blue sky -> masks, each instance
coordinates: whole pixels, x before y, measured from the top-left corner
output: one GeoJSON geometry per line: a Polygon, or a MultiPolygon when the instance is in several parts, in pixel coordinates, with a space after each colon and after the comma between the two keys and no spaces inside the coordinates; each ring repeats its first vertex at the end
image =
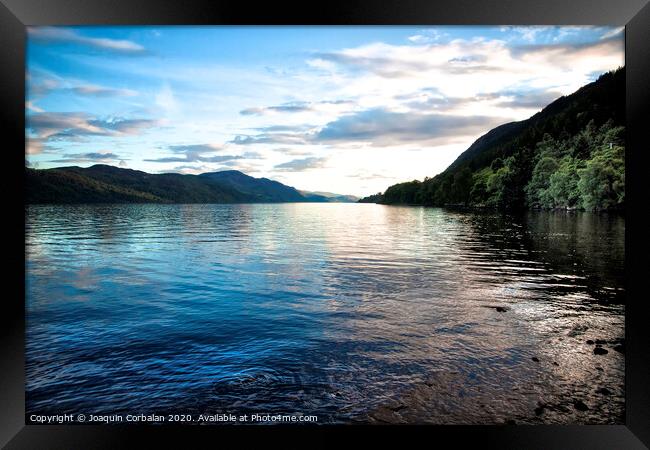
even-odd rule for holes
{"type": "Polygon", "coordinates": [[[254,176],[272,178],[300,189],[364,195],[382,191],[392,183],[431,176],[443,170],[478,137],[501,123],[528,118],[551,101],[624,64],[623,29],[610,27],[223,27],[30,27],[27,33],[26,164],[40,168],[103,163],[155,173],[168,172],[192,173],[236,169],[254,176]]]}

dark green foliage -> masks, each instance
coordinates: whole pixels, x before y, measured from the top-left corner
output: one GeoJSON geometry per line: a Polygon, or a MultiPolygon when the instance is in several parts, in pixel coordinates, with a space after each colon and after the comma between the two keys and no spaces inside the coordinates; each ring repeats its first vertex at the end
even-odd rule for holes
{"type": "Polygon", "coordinates": [[[549,179],[550,181],[548,189],[548,198],[545,203],[540,206],[543,208],[565,208],[570,209],[583,207],[581,200],[581,194],[578,188],[578,183],[579,179],[578,172],[580,161],[566,155],[561,161],[557,170],[550,175],[549,179]]]}
{"type": "Polygon", "coordinates": [[[383,195],[382,193],[378,193],[360,199],[359,198],[358,203],[382,203],[383,201],[383,195]]]}
{"type": "Polygon", "coordinates": [[[591,210],[621,208],[624,204],[624,166],[625,68],[608,73],[571,95],[558,99],[527,120],[499,126],[478,139],[443,172],[430,179],[399,184],[389,187],[379,201],[385,203],[421,204],[434,206],[453,205],[483,206],[505,209],[538,208],[581,208],[591,210]]]}
{"type": "Polygon", "coordinates": [[[559,169],[559,163],[556,158],[549,156],[543,156],[535,165],[531,179],[525,188],[527,204],[533,207],[544,207],[550,203],[552,199],[548,190],[550,186],[551,176],[559,169]]]}
{"type": "Polygon", "coordinates": [[[577,185],[584,208],[590,210],[602,210],[623,207],[625,198],[625,175],[624,146],[613,146],[609,148],[602,148],[595,151],[590,159],[586,161],[584,168],[578,170],[579,179],[577,185]]]}
{"type": "Polygon", "coordinates": [[[462,204],[466,204],[469,202],[471,189],[473,185],[473,175],[471,169],[465,167],[454,174],[450,195],[452,202],[462,204]]]}
{"type": "Polygon", "coordinates": [[[395,185],[388,188],[383,196],[383,202],[388,203],[411,204],[418,204],[422,202],[419,194],[422,183],[416,179],[414,181],[395,185]]]}

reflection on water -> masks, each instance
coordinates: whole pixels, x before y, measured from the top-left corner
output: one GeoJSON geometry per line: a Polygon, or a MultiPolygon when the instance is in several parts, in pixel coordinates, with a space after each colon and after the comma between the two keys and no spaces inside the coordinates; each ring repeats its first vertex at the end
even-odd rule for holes
{"type": "Polygon", "coordinates": [[[624,221],[621,217],[583,213],[529,213],[519,216],[365,204],[251,204],[247,205],[135,205],[29,206],[26,211],[27,411],[37,413],[194,413],[252,412],[317,414],[319,423],[375,422],[488,423],[622,423],[624,419],[624,221]],[[594,354],[596,346],[608,354],[594,354]]]}

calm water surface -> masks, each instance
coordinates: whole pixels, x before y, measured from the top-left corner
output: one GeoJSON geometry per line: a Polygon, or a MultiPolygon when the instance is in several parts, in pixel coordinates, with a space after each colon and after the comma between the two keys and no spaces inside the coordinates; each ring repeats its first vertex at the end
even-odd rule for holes
{"type": "Polygon", "coordinates": [[[262,204],[254,205],[127,205],[31,206],[26,209],[27,413],[261,413],[316,414],[320,423],[377,422],[486,423],[620,423],[624,421],[624,355],[620,346],[624,333],[624,220],[617,216],[582,213],[531,213],[515,216],[369,204],[262,204]],[[593,354],[596,344],[609,353],[593,354]]]}

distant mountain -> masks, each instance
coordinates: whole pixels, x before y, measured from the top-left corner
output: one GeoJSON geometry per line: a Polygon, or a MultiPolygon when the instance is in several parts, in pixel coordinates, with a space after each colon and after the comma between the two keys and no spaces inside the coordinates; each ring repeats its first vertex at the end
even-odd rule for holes
{"type": "Polygon", "coordinates": [[[307,199],[296,189],[276,181],[265,178],[255,178],[235,170],[229,170],[217,172],[199,174],[199,178],[217,183],[222,186],[226,186],[247,196],[251,201],[266,202],[303,202],[307,199]]]}
{"type": "Polygon", "coordinates": [[[352,195],[344,195],[327,192],[321,192],[299,191],[302,195],[308,198],[312,198],[316,201],[322,201],[317,199],[323,198],[321,200],[327,202],[346,203],[353,203],[358,201],[360,198],[352,195]]]}
{"type": "Polygon", "coordinates": [[[416,180],[389,186],[385,192],[364,198],[359,202],[437,206],[454,205],[490,207],[505,209],[537,208],[552,209],[585,209],[598,210],[622,208],[624,203],[625,99],[625,67],[603,75],[570,95],[559,98],[528,119],[498,126],[480,137],[443,172],[423,181],[416,180]]]}
{"type": "Polygon", "coordinates": [[[26,204],[47,203],[244,203],[267,202],[327,202],[336,200],[325,197],[303,195],[294,188],[266,178],[255,178],[234,170],[193,175],[185,175],[173,173],[151,174],[141,171],[120,168],[108,165],[96,165],[86,168],[74,166],[40,170],[26,167],[26,204]]]}

